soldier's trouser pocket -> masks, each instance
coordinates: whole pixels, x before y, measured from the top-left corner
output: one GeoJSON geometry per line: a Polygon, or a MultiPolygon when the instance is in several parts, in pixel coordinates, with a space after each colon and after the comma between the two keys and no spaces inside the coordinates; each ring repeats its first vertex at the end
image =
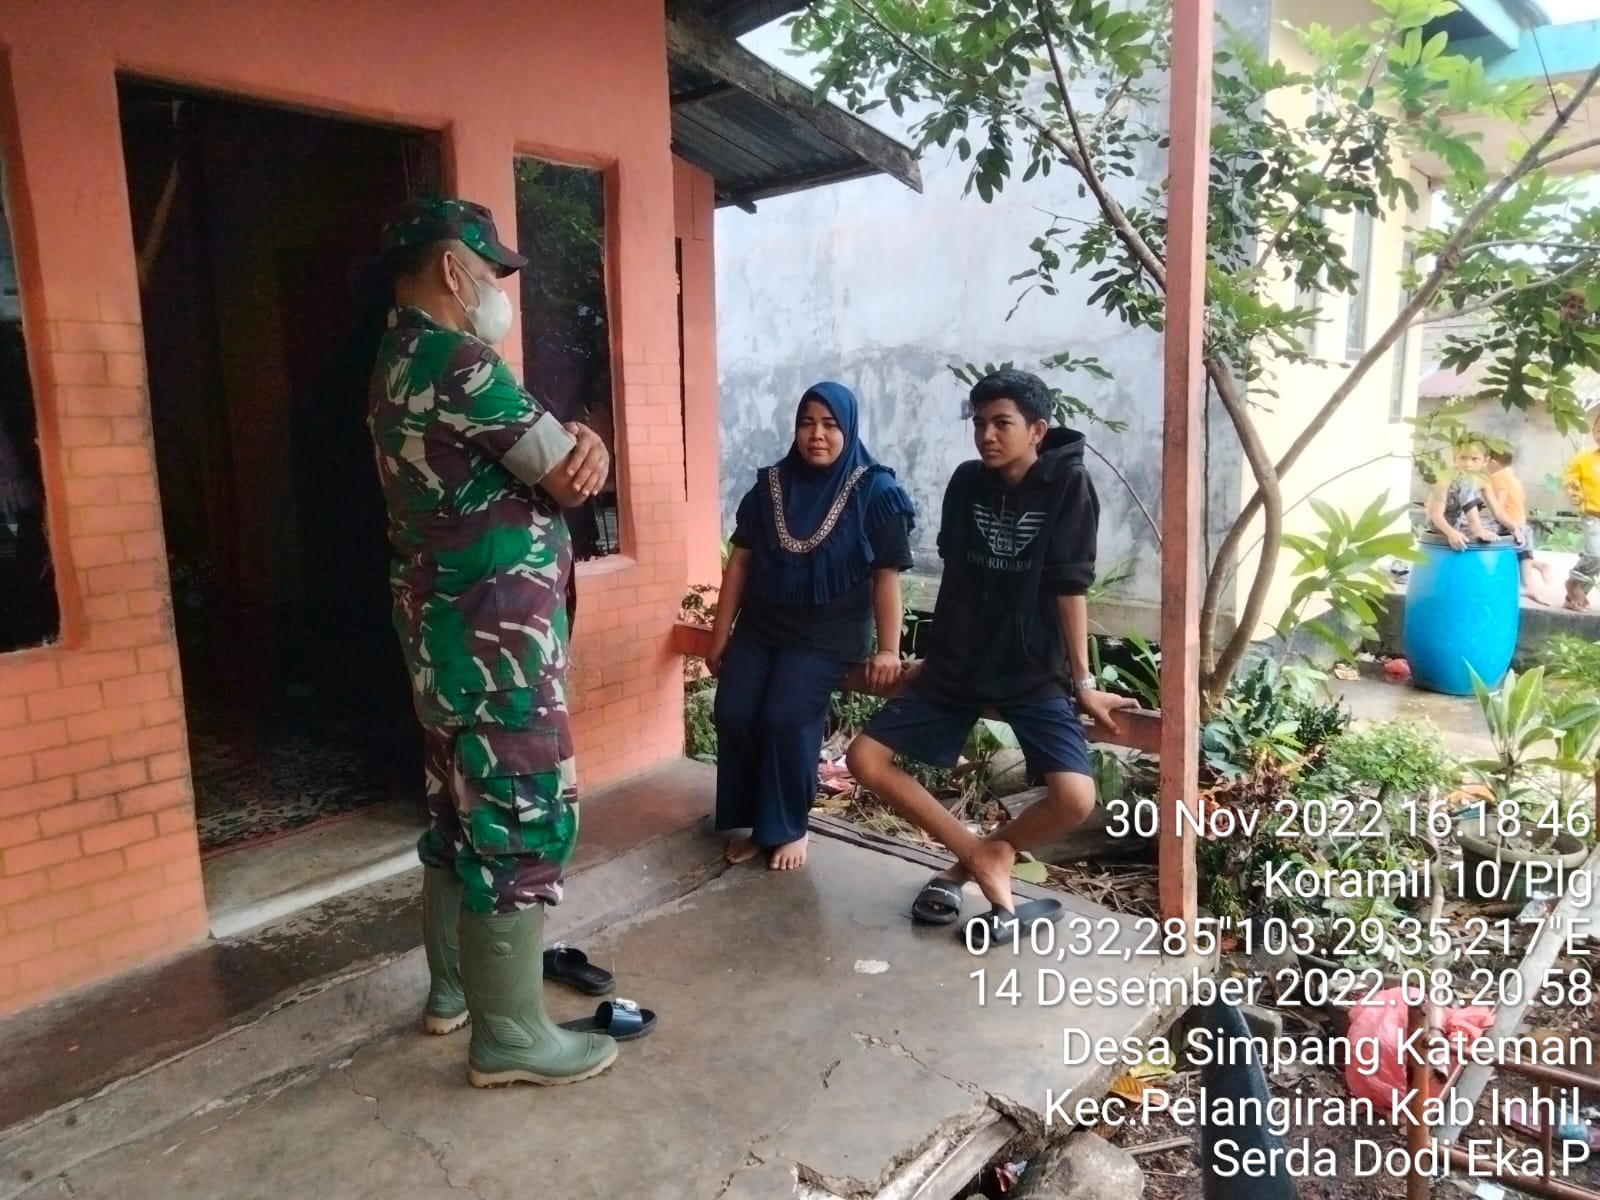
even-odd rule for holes
{"type": "Polygon", "coordinates": [[[482,727],[462,731],[456,738],[451,790],[466,839],[474,852],[484,858],[533,855],[562,866],[571,858],[576,840],[575,763],[564,751],[556,728],[513,729],[482,727]]]}

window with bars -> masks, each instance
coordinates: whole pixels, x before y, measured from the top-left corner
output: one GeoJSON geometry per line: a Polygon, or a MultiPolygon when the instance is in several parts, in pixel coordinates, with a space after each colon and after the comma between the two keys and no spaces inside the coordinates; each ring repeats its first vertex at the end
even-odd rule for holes
{"type": "MultiPolygon", "coordinates": [[[[1389,419],[1392,423],[1404,420],[1407,398],[1407,370],[1412,332],[1409,327],[1403,330],[1393,349],[1393,362],[1389,419]]],[[[1410,303],[1412,295],[1406,281],[1415,261],[1416,243],[1408,241],[1403,248],[1397,315],[1410,303]]]]}
{"type": "Polygon", "coordinates": [[[1369,213],[1357,212],[1354,216],[1349,262],[1358,276],[1355,289],[1350,295],[1346,331],[1346,359],[1357,360],[1366,350],[1368,314],[1371,279],[1371,265],[1374,219],[1369,213]]]}
{"type": "MultiPolygon", "coordinates": [[[[1297,281],[1294,294],[1293,304],[1296,309],[1308,309],[1316,314],[1310,327],[1300,334],[1301,346],[1306,354],[1314,357],[1318,353],[1319,333],[1321,325],[1323,294],[1315,282],[1302,284],[1297,281]]],[[[1324,217],[1320,209],[1311,209],[1309,215],[1319,220],[1324,217]]]]}
{"type": "MultiPolygon", "coordinates": [[[[590,426],[604,441],[615,463],[616,447],[606,262],[605,177],[600,170],[552,163],[529,155],[515,158],[518,251],[529,259],[529,266],[519,272],[524,382],[530,393],[564,421],[578,421],[590,426]]],[[[580,508],[567,513],[577,560],[590,560],[622,553],[615,466],[602,491],[580,508]]]]}
{"type": "Polygon", "coordinates": [[[1297,284],[1293,303],[1297,309],[1310,309],[1316,316],[1309,328],[1300,333],[1301,345],[1306,354],[1313,356],[1317,355],[1318,334],[1321,321],[1322,293],[1314,286],[1297,284]]]}

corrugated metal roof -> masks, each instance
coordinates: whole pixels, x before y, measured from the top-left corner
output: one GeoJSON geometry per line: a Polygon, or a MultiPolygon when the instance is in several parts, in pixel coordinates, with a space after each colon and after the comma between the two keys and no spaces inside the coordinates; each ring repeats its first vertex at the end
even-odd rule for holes
{"type": "Polygon", "coordinates": [[[716,181],[720,201],[754,200],[823,183],[877,173],[877,168],[800,120],[775,109],[758,98],[680,62],[671,63],[669,73],[674,98],[672,115],[673,151],[708,172],[716,181]]]}
{"type": "Polygon", "coordinates": [[[1487,367],[1480,361],[1461,371],[1448,368],[1440,368],[1423,377],[1419,382],[1418,395],[1420,399],[1451,399],[1464,397],[1473,394],[1487,367]]]}
{"type": "MultiPolygon", "coordinates": [[[[1428,400],[1447,400],[1464,398],[1480,394],[1482,382],[1490,364],[1480,360],[1462,371],[1446,368],[1437,369],[1421,379],[1418,386],[1418,398],[1428,400]]],[[[1600,406],[1600,373],[1585,370],[1578,373],[1573,380],[1574,394],[1580,405],[1587,411],[1600,406]]]]}
{"type": "Polygon", "coordinates": [[[672,100],[673,152],[713,176],[718,204],[751,205],[759,199],[886,171],[921,190],[914,159],[905,147],[836,106],[794,102],[793,96],[807,97],[810,89],[730,40],[737,35],[805,6],[806,0],[703,0],[693,7],[669,8],[669,17],[685,28],[695,26],[694,37],[710,36],[724,44],[711,56],[681,53],[677,42],[669,51],[669,83],[672,100]],[[717,70],[735,74],[737,81],[726,79],[717,70]]]}

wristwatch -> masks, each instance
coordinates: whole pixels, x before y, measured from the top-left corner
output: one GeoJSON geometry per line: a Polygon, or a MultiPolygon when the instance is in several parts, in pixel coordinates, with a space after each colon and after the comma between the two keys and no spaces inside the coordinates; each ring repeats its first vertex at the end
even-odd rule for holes
{"type": "Polygon", "coordinates": [[[1092,690],[1096,690],[1098,681],[1092,675],[1074,680],[1074,689],[1078,692],[1082,692],[1092,690]]]}

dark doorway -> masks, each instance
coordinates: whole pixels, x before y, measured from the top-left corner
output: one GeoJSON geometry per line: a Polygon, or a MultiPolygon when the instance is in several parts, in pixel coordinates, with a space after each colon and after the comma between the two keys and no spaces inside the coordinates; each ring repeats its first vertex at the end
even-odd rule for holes
{"type": "Polygon", "coordinates": [[[34,647],[59,638],[60,614],[46,525],[45,495],[37,437],[37,420],[6,196],[5,162],[0,158],[0,654],[34,647]]]}
{"type": "Polygon", "coordinates": [[[432,135],[314,115],[127,79],[119,84],[123,142],[139,268],[155,442],[203,851],[214,851],[414,792],[420,815],[420,741],[410,709],[409,687],[390,621],[384,509],[365,423],[368,383],[388,297],[362,270],[385,219],[406,197],[440,190],[440,154],[432,135]]]}

